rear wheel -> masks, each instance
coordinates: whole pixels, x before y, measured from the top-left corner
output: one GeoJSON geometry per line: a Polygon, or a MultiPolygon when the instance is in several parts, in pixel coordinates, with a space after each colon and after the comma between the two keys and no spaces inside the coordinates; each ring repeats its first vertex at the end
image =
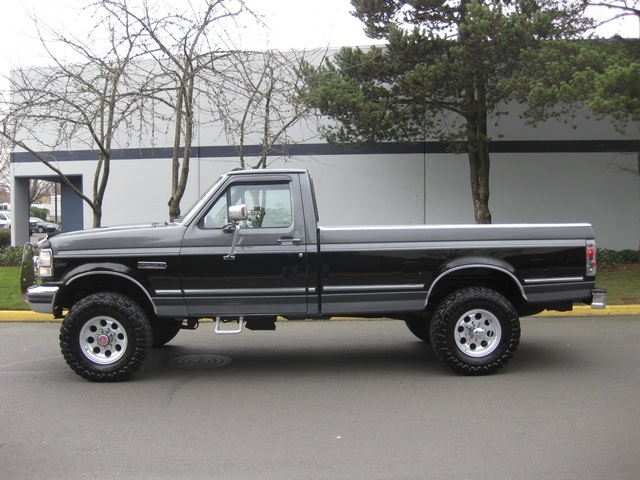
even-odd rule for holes
{"type": "Polygon", "coordinates": [[[135,302],[126,296],[116,293],[98,293],[84,298],[72,307],[63,320],[60,333],[60,344],[63,355],[67,363],[79,376],[94,381],[119,381],[128,378],[140,368],[146,359],[152,344],[152,329],[145,311],[135,302]]]}
{"type": "Polygon", "coordinates": [[[446,297],[437,308],[432,321],[430,331],[432,345],[439,358],[448,366],[457,372],[468,375],[481,375],[493,373],[508,363],[518,346],[520,337],[520,324],[518,316],[513,306],[504,296],[490,289],[478,287],[460,289],[446,297]]]}

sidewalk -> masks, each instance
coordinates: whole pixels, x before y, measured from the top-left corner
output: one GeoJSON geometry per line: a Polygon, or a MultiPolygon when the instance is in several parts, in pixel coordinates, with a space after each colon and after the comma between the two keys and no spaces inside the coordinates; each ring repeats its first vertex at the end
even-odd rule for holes
{"type": "MultiPolygon", "coordinates": [[[[591,309],[590,306],[574,306],[573,311],[569,312],[554,312],[547,311],[537,315],[537,317],[561,317],[610,316],[629,316],[640,315],[640,305],[625,305],[611,306],[607,305],[606,309],[600,310],[591,309]]],[[[17,322],[21,321],[30,322],[60,322],[60,319],[55,319],[52,315],[35,313],[31,311],[8,311],[0,311],[0,322],[17,322]]]]}

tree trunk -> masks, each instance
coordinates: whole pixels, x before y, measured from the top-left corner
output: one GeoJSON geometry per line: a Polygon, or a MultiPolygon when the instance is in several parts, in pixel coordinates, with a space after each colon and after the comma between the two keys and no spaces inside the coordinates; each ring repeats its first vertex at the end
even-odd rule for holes
{"type": "Polygon", "coordinates": [[[475,222],[479,224],[491,224],[492,220],[489,207],[490,187],[490,155],[488,146],[487,123],[487,113],[484,82],[478,80],[476,88],[470,86],[467,91],[467,99],[470,110],[466,117],[467,127],[467,146],[470,169],[470,179],[475,222]]]}
{"type": "Polygon", "coordinates": [[[175,113],[175,123],[173,152],[171,170],[171,194],[168,202],[169,210],[169,219],[171,220],[180,217],[179,201],[176,197],[177,185],[178,187],[180,160],[180,147],[182,136],[183,88],[179,88],[178,91],[178,95],[176,101],[176,105],[174,109],[175,113]]]}
{"type": "Polygon", "coordinates": [[[93,216],[93,228],[97,228],[101,226],[102,210],[102,205],[100,204],[95,204],[95,202],[92,206],[93,216]]]}
{"type": "MultiPolygon", "coordinates": [[[[184,147],[181,167],[177,160],[179,157],[179,140],[174,145],[174,161],[172,167],[172,193],[169,203],[169,207],[170,219],[178,218],[181,215],[180,206],[181,201],[186,189],[190,166],[190,160],[194,130],[194,103],[195,77],[192,73],[185,82],[183,78],[183,85],[180,89],[182,93],[180,105],[183,111],[178,116],[184,123],[184,147]]],[[[176,122],[176,139],[178,139],[178,131],[182,125],[176,122]]]]}

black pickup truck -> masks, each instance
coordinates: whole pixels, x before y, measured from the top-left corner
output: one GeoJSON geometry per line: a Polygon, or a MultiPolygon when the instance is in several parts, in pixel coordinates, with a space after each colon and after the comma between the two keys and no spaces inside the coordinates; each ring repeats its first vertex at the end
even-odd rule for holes
{"type": "Polygon", "coordinates": [[[96,381],[113,381],[127,378],[142,366],[151,348],[168,343],[181,329],[195,329],[202,318],[214,319],[216,333],[240,333],[243,329],[274,330],[277,319],[318,319],[338,316],[383,317],[402,320],[418,338],[431,343],[440,360],[457,372],[470,375],[490,374],[504,366],[514,354],[520,339],[520,317],[548,310],[570,311],[574,302],[591,304],[593,308],[605,308],[605,291],[595,288],[596,250],[593,228],[587,224],[545,225],[495,225],[352,227],[320,227],[311,176],[305,170],[244,170],[224,174],[181,219],[171,222],[80,231],[50,236],[36,246],[25,245],[21,284],[24,298],[35,312],[51,313],[62,320],[60,338],[62,352],[69,366],[82,377],[96,381]]]}

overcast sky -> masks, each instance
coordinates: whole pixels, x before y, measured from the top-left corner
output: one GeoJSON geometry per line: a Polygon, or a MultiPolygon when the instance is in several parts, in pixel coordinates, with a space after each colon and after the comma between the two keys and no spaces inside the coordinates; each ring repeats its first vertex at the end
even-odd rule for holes
{"type": "MultiPolygon", "coordinates": [[[[264,15],[264,20],[268,28],[257,28],[249,30],[244,34],[243,45],[249,48],[269,47],[277,49],[306,48],[351,45],[369,45],[373,41],[364,35],[362,24],[349,13],[352,9],[349,0],[247,0],[250,5],[256,12],[264,15]]],[[[86,4],[86,0],[2,0],[2,14],[0,18],[0,70],[4,73],[12,66],[24,67],[38,62],[39,43],[29,35],[33,30],[33,25],[28,12],[34,11],[49,24],[60,25],[64,24],[71,29],[76,22],[71,15],[72,10],[64,6],[86,4]]]]}
{"type": "MultiPolygon", "coordinates": [[[[329,46],[368,45],[374,42],[363,34],[362,24],[350,14],[352,8],[348,0],[246,0],[255,11],[264,15],[268,28],[248,30],[245,35],[243,47],[250,48],[268,47],[278,49],[325,47],[329,46]]],[[[6,76],[12,66],[25,67],[43,62],[41,48],[37,40],[32,37],[33,25],[28,13],[34,11],[49,24],[62,25],[72,30],[74,24],[82,22],[72,17],[69,5],[86,5],[86,0],[0,0],[2,5],[2,14],[0,18],[0,77],[6,76]]],[[[599,33],[604,36],[610,36],[617,32],[633,37],[638,37],[638,21],[634,18],[627,18],[624,23],[618,22],[609,26],[599,33]]]]}

